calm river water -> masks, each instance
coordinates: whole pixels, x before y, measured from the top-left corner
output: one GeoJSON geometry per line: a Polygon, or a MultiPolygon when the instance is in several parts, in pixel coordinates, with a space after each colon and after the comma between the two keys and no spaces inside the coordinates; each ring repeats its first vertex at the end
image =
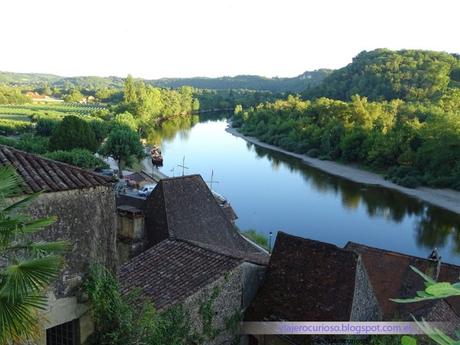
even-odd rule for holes
{"type": "Polygon", "coordinates": [[[424,257],[428,255],[433,247],[438,247],[444,261],[460,264],[460,216],[387,189],[365,186],[332,176],[305,165],[298,160],[279,153],[257,147],[226,132],[227,122],[224,117],[217,120],[194,117],[164,123],[162,129],[152,134],[149,141],[161,144],[166,165],[161,170],[168,175],[182,175],[182,168],[178,167],[185,155],[186,174],[201,174],[206,181],[211,180],[211,172],[214,171],[214,178],[218,183],[213,184],[213,189],[227,198],[238,215],[237,225],[241,230],[252,229],[268,234],[271,230],[274,234],[280,230],[300,236],[332,243],[341,246],[350,241],[424,257]]]}

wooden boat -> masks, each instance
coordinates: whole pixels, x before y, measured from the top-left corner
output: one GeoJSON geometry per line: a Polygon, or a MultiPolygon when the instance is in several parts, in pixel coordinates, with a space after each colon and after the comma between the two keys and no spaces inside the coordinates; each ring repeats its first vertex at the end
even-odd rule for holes
{"type": "Polygon", "coordinates": [[[157,147],[154,146],[150,151],[150,152],[152,163],[155,167],[159,167],[163,166],[163,158],[161,152],[161,150],[157,147]]]}

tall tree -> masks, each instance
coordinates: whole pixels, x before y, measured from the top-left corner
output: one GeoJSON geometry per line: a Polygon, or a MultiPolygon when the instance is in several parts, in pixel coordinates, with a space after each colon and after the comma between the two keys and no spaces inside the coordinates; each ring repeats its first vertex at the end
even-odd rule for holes
{"type": "Polygon", "coordinates": [[[122,172],[123,167],[127,165],[131,165],[135,159],[142,159],[145,155],[144,148],[140,141],[139,135],[134,131],[128,127],[124,127],[117,126],[112,130],[107,139],[103,144],[99,152],[104,156],[110,156],[116,160],[118,164],[118,174],[121,179],[123,177],[122,172]]]}
{"type": "Polygon", "coordinates": [[[50,139],[50,150],[71,150],[75,148],[79,148],[86,149],[93,152],[96,151],[98,145],[94,131],[87,122],[75,116],[66,116],[54,131],[50,139]]]}
{"type": "Polygon", "coordinates": [[[54,217],[33,220],[22,212],[27,205],[38,195],[36,194],[23,198],[17,202],[11,203],[10,198],[19,195],[21,181],[12,167],[2,167],[0,172],[0,256],[3,260],[0,270],[0,344],[4,345],[23,341],[32,338],[37,331],[37,309],[44,309],[46,302],[45,290],[59,274],[63,261],[59,254],[68,249],[68,244],[64,242],[33,242],[27,237],[37,233],[54,222],[54,217]]]}

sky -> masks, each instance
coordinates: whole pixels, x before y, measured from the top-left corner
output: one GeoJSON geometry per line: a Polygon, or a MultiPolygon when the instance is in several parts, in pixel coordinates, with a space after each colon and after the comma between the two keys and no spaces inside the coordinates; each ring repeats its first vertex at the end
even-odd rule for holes
{"type": "Polygon", "coordinates": [[[108,76],[125,76],[129,73],[136,77],[148,78],[205,76],[209,77],[254,74],[270,77],[293,77],[306,71],[322,68],[340,68],[349,63],[360,51],[378,48],[401,49],[425,49],[460,53],[459,26],[460,1],[454,0],[211,0],[0,0],[0,24],[1,40],[0,71],[49,73],[67,76],[89,75],[108,76]]]}

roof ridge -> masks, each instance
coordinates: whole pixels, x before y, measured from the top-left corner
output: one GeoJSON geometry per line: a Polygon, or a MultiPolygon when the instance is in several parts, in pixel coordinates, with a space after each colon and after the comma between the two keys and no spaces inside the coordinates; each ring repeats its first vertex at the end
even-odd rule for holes
{"type": "MultiPolygon", "coordinates": [[[[344,247],[345,250],[351,250],[346,248],[349,245],[356,245],[362,247],[364,247],[370,250],[383,252],[386,254],[396,256],[400,256],[414,259],[428,261],[433,261],[428,258],[413,255],[386,249],[371,246],[351,241],[348,241],[344,247]]],[[[447,266],[458,269],[460,269],[460,266],[450,263],[441,261],[441,264],[447,266]]]]}
{"type": "Polygon", "coordinates": [[[186,243],[193,246],[219,255],[224,256],[242,261],[244,261],[244,259],[228,252],[226,252],[226,249],[222,247],[216,245],[214,246],[199,242],[185,239],[179,239],[173,238],[175,239],[170,239],[171,241],[182,242],[186,243]],[[222,249],[222,251],[216,250],[217,248],[222,249]]]}

